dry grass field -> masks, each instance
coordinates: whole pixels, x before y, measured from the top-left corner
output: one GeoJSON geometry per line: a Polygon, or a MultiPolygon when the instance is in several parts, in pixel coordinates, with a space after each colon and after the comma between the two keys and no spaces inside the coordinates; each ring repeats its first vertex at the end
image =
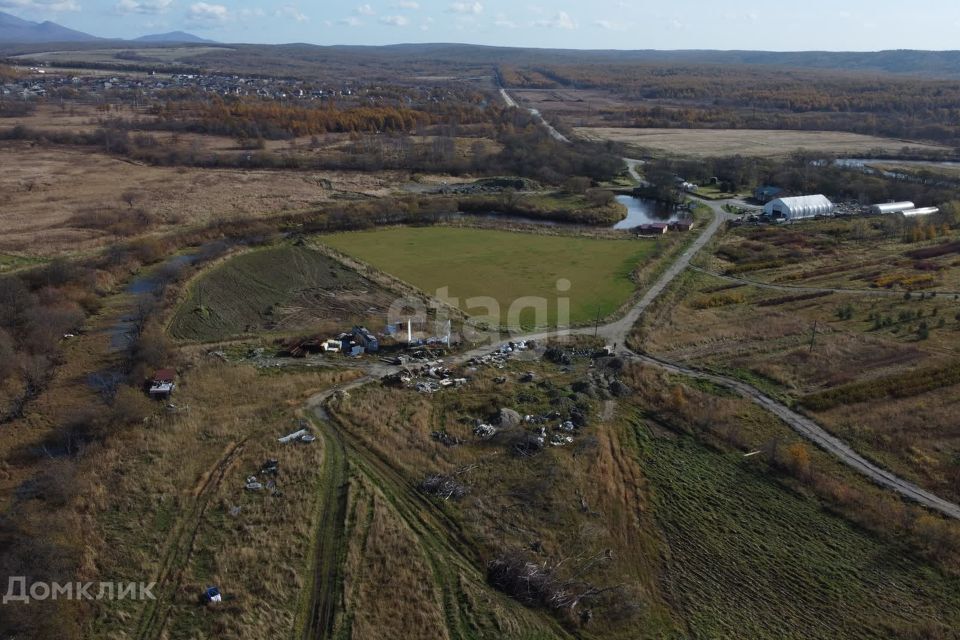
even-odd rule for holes
{"type": "MultiPolygon", "coordinates": [[[[702,389],[647,369],[612,370],[580,357],[567,367],[516,361],[505,370],[480,370],[465,391],[423,396],[410,391],[366,388],[332,404],[333,416],[362,479],[351,483],[351,512],[344,616],[337,629],[358,638],[377,637],[365,621],[378,619],[383,603],[371,610],[361,605],[363,596],[380,584],[419,585],[402,599],[391,589],[382,590],[395,622],[413,637],[450,637],[457,628],[478,637],[557,637],[546,622],[552,617],[577,636],[615,638],[712,637],[747,638],[834,638],[853,627],[862,638],[912,637],[913,632],[943,633],[956,620],[956,579],[921,561],[899,561],[896,538],[876,535],[821,507],[835,498],[821,497],[759,457],[744,462],[744,450],[799,447],[810,457],[805,470],[846,498],[891,508],[881,490],[869,486],[818,451],[807,451],[784,426],[749,402],[714,389],[702,389]],[[577,575],[569,588],[596,590],[573,610],[534,602],[524,616],[487,585],[460,553],[466,548],[480,565],[513,552],[546,569],[559,562],[558,576],[577,575]],[[486,419],[500,407],[514,408],[522,414],[578,410],[587,416],[572,445],[519,456],[513,447],[537,427],[506,428],[487,442],[473,436],[473,421],[486,419]],[[453,477],[467,489],[463,499],[434,499],[425,507],[418,483],[434,472],[453,477]],[[600,372],[623,379],[632,390],[618,400],[581,381],[600,372]],[[393,556],[380,557],[389,541],[406,560],[400,570],[393,556]],[[441,431],[461,443],[446,447],[432,436],[441,431]],[[437,618],[437,602],[447,603],[445,625],[437,618]],[[526,369],[535,372],[535,383],[517,381],[526,369]],[[366,532],[381,532],[383,539],[375,542],[366,532]],[[495,619],[499,634],[487,635],[495,619]],[[532,624],[537,633],[517,633],[532,624]],[[423,572],[433,566],[432,582],[423,572]]],[[[893,513],[905,522],[922,516],[892,500],[893,513]]]]}
{"type": "Polygon", "coordinates": [[[110,242],[116,235],[96,227],[95,221],[84,222],[85,214],[113,211],[121,218],[143,215],[160,229],[205,223],[218,218],[268,216],[279,213],[307,209],[343,196],[368,197],[386,195],[410,179],[408,174],[389,172],[374,173],[173,168],[147,166],[83,149],[49,148],[21,143],[0,144],[0,190],[5,198],[0,217],[4,232],[0,238],[0,251],[45,256],[96,248],[110,242]],[[132,205],[125,201],[126,194],[132,194],[132,205]]]}
{"type": "Polygon", "coordinates": [[[617,110],[630,108],[630,102],[619,97],[612,93],[601,90],[573,89],[510,89],[510,95],[519,100],[525,105],[546,112],[568,115],[575,115],[612,109],[617,110]]]}
{"type": "MultiPolygon", "coordinates": [[[[890,296],[763,288],[695,272],[688,273],[644,324],[636,338],[646,350],[674,359],[720,370],[745,379],[813,414],[821,423],[869,457],[935,491],[955,499],[960,498],[960,434],[955,421],[958,381],[952,372],[960,360],[960,302],[955,294],[908,293],[901,284],[893,284],[890,296]]],[[[886,237],[876,229],[862,230],[863,220],[808,223],[790,228],[745,228],[724,236],[708,266],[713,270],[763,282],[800,286],[870,289],[890,280],[909,283],[933,273],[932,290],[958,286],[958,262],[948,253],[918,265],[904,254],[944,245],[951,237],[916,244],[886,237]]]]}
{"type": "Polygon", "coordinates": [[[798,150],[804,150],[829,154],[847,155],[877,153],[896,153],[906,148],[916,152],[931,151],[943,151],[942,147],[922,143],[841,132],[825,131],[742,130],[720,129],[649,129],[606,127],[576,127],[574,132],[583,139],[597,141],[610,140],[641,148],[678,156],[706,157],[736,155],[766,157],[784,157],[798,150]]]}
{"type": "MultiPolygon", "coordinates": [[[[448,285],[452,296],[492,296],[504,306],[528,294],[551,300],[546,324],[555,324],[559,298],[569,298],[572,322],[587,325],[622,308],[693,239],[680,233],[655,241],[561,227],[511,231],[473,222],[308,234],[386,224],[415,182],[425,186],[422,199],[410,197],[411,221],[427,220],[456,198],[425,193],[444,183],[463,181],[478,144],[495,154],[501,147],[465,123],[453,143],[458,177],[397,171],[241,170],[151,166],[79,146],[0,141],[0,295],[0,358],[14,374],[0,380],[0,572],[40,580],[156,582],[156,600],[46,601],[0,611],[13,636],[155,640],[329,637],[338,639],[657,640],[686,638],[942,640],[960,626],[960,527],[898,499],[809,445],[765,410],[725,390],[596,353],[603,344],[587,338],[562,343],[561,365],[533,350],[517,351],[503,367],[475,364],[454,367],[465,384],[428,393],[371,381],[393,367],[372,354],[357,360],[321,355],[302,360],[271,355],[281,335],[342,329],[357,321],[376,326],[397,290],[420,295],[448,285]],[[165,401],[150,400],[144,383],[162,366],[177,370],[177,388],[165,401]],[[305,426],[317,440],[282,444],[277,438],[305,426]],[[310,242],[338,248],[368,264],[335,259],[310,242]],[[201,596],[211,584],[222,589],[223,603],[207,606],[201,596]],[[280,215],[316,211],[300,230],[280,215]],[[477,423],[497,423],[495,435],[479,437],[477,423]],[[437,474],[451,495],[433,490],[437,474]],[[75,310],[75,324],[54,323],[75,310]],[[323,408],[308,403],[329,392],[323,408]]],[[[865,221],[836,221],[800,228],[743,229],[721,235],[703,268],[773,284],[869,287],[895,292],[886,298],[779,291],[689,270],[650,311],[635,337],[649,351],[742,377],[808,412],[868,456],[950,498],[960,499],[960,398],[960,296],[920,293],[960,288],[960,241],[941,227],[919,239],[865,221]]],[[[387,155],[449,145],[433,136],[332,134],[264,143],[260,153],[329,159],[379,147],[387,155]]],[[[0,121],[51,133],[94,131],[98,113],[43,105],[32,115],[0,121]]],[[[598,91],[519,91],[529,104],[569,113],[626,106],[598,91]]],[[[197,154],[246,155],[243,142],[224,136],[161,133],[159,143],[197,154]]],[[[162,62],[229,49],[194,47],[144,51],[162,62]]],[[[522,196],[557,211],[588,197],[542,193],[522,196]]],[[[760,156],[787,141],[740,140],[760,156]]],[[[116,51],[91,51],[84,60],[105,63],[116,51]]]]}
{"type": "Polygon", "coordinates": [[[301,590],[309,579],[313,505],[326,453],[321,439],[311,444],[280,445],[276,438],[297,429],[296,417],[307,394],[350,378],[355,374],[334,371],[258,372],[251,367],[227,365],[206,359],[196,361],[182,380],[175,400],[181,411],[156,415],[140,430],[129,433],[95,456],[102,472],[97,508],[97,568],[105,578],[157,581],[155,603],[120,602],[102,603],[92,631],[96,637],[271,637],[294,626],[301,590]],[[225,595],[224,607],[214,610],[198,606],[198,596],[208,584],[219,584],[225,595]],[[249,475],[276,483],[276,490],[245,491],[243,487],[249,475]],[[257,473],[268,458],[280,462],[277,476],[257,473]]]}

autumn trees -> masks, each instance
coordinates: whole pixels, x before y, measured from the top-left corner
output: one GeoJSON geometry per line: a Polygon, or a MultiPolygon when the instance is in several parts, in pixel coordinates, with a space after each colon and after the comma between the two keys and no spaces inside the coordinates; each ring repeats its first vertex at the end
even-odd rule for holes
{"type": "Polygon", "coordinates": [[[696,127],[847,131],[868,134],[931,140],[955,146],[960,145],[960,81],[913,77],[757,67],[749,65],[665,64],[628,62],[539,65],[535,66],[503,65],[498,70],[506,86],[535,89],[546,88],[598,89],[615,93],[631,106],[625,108],[603,107],[608,123],[647,128],[696,127]]]}

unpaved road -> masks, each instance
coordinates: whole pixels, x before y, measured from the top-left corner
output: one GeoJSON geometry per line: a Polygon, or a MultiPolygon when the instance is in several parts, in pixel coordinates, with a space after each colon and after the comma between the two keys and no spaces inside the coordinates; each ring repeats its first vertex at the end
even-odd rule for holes
{"type": "MultiPolygon", "coordinates": [[[[554,128],[550,123],[546,121],[540,111],[534,108],[527,108],[530,113],[547,131],[551,137],[560,142],[570,144],[571,140],[554,128]]],[[[507,106],[513,108],[520,108],[517,102],[509,95],[505,89],[501,87],[499,92],[507,106]]]]}
{"type": "MultiPolygon", "coordinates": [[[[703,202],[713,210],[713,218],[706,228],[660,276],[638,301],[622,318],[598,328],[582,328],[569,331],[569,335],[582,335],[597,332],[624,357],[680,375],[709,381],[735,391],[775,415],[794,431],[872,481],[945,516],[960,520],[960,507],[870,462],[809,418],[798,413],[743,381],[694,369],[656,357],[631,351],[625,345],[629,333],[641,316],[668,286],[690,265],[690,261],[716,234],[731,216],[722,210],[723,202],[703,202]]],[[[316,535],[315,563],[303,638],[328,638],[332,635],[335,610],[341,597],[340,562],[346,530],[343,487],[327,487],[316,535]]],[[[326,476],[338,477],[338,470],[345,470],[347,451],[341,436],[324,433],[328,447],[338,448],[323,465],[335,468],[326,476]]],[[[368,375],[339,388],[346,391],[377,381],[384,375],[397,369],[378,362],[366,365],[368,375]]],[[[327,420],[324,404],[336,392],[336,388],[322,392],[309,400],[307,409],[319,419],[327,420]]],[[[451,363],[460,363],[491,352],[491,344],[451,357],[451,363]]],[[[557,331],[523,336],[514,339],[542,340],[557,337],[557,331]]],[[[604,410],[604,419],[613,418],[613,408],[607,405],[604,410]]],[[[635,166],[628,163],[631,173],[635,173],[635,166]]]]}
{"type": "Polygon", "coordinates": [[[810,419],[794,411],[751,386],[739,380],[686,367],[648,355],[631,353],[630,357],[673,373],[704,380],[732,389],[774,414],[798,433],[876,483],[891,489],[903,496],[950,517],[960,519],[960,506],[945,500],[873,464],[858,454],[842,441],[831,435],[810,419]]]}
{"type": "MultiPolygon", "coordinates": [[[[902,496],[952,518],[960,519],[960,506],[945,500],[870,462],[858,454],[848,445],[832,435],[809,418],[800,414],[742,381],[688,368],[680,364],[651,356],[632,352],[625,345],[629,333],[645,311],[673,281],[679,275],[689,266],[690,261],[716,234],[727,220],[733,218],[722,209],[726,201],[701,201],[713,211],[713,219],[699,236],[660,276],[641,298],[622,318],[598,328],[581,328],[570,330],[567,335],[589,335],[595,332],[609,344],[615,345],[620,354],[675,373],[708,380],[733,390],[773,413],[797,433],[836,457],[841,462],[875,482],[896,492],[902,496]]],[[[458,355],[451,361],[458,363],[489,353],[492,345],[486,345],[458,355]]],[[[514,340],[544,340],[557,337],[558,333],[554,331],[514,337],[514,340]]]]}
{"type": "Polygon", "coordinates": [[[626,163],[629,175],[637,182],[638,186],[643,187],[649,186],[649,184],[638,171],[637,167],[645,164],[645,161],[631,158],[623,158],[624,162],[626,163]]]}
{"type": "Polygon", "coordinates": [[[309,592],[302,637],[308,639],[332,637],[343,577],[343,566],[341,560],[346,551],[346,533],[348,466],[346,448],[338,431],[322,424],[320,429],[324,442],[324,457],[319,491],[320,495],[319,516],[314,542],[313,583],[309,592]]]}
{"type": "MultiPolygon", "coordinates": [[[[625,345],[628,335],[642,315],[672,282],[690,265],[690,261],[716,234],[731,216],[723,210],[724,201],[702,201],[713,210],[713,219],[698,237],[660,276],[633,307],[622,318],[598,328],[580,328],[569,331],[569,335],[588,335],[595,332],[625,356],[639,359],[647,364],[680,374],[709,380],[735,391],[775,414],[797,433],[833,455],[842,462],[875,482],[925,506],[950,517],[960,519],[960,506],[947,501],[869,462],[850,447],[811,420],[742,381],[688,368],[680,364],[630,351],[625,345]]],[[[490,352],[490,344],[459,355],[453,360],[459,363],[490,352]]],[[[513,339],[542,340],[556,337],[558,332],[542,332],[513,339]]]]}
{"type": "MultiPolygon", "coordinates": [[[[874,482],[924,506],[951,518],[960,519],[960,506],[943,499],[868,461],[845,443],[832,435],[809,418],[798,413],[743,381],[689,368],[677,363],[631,351],[624,345],[629,333],[645,311],[690,264],[691,259],[708,244],[731,216],[723,210],[724,201],[701,201],[713,210],[713,219],[691,245],[684,250],[622,318],[598,328],[581,328],[568,331],[569,335],[587,335],[596,331],[609,344],[615,344],[619,353],[625,357],[680,375],[706,380],[733,390],[774,414],[798,434],[834,456],[841,462],[874,482]]],[[[331,568],[317,565],[310,603],[311,622],[307,637],[327,637],[330,631],[330,612],[339,594],[320,573],[331,568]]],[[[368,375],[345,386],[343,390],[355,388],[378,380],[384,374],[396,369],[376,363],[367,367],[368,375]]],[[[323,405],[336,389],[320,393],[309,401],[309,409],[321,418],[325,417],[323,405]]],[[[450,358],[452,363],[463,363],[471,358],[489,353],[492,347],[488,344],[450,358]]],[[[556,331],[515,337],[513,339],[542,340],[557,337],[556,331]]],[[[322,522],[317,536],[329,535],[329,526],[340,527],[342,536],[344,522],[322,522]]],[[[631,175],[636,175],[636,163],[627,162],[631,175]]],[[[515,104],[505,91],[500,90],[508,104],[515,104]]],[[[317,553],[318,564],[330,553],[317,553]]],[[[318,551],[322,550],[323,541],[318,540],[318,551]]]]}

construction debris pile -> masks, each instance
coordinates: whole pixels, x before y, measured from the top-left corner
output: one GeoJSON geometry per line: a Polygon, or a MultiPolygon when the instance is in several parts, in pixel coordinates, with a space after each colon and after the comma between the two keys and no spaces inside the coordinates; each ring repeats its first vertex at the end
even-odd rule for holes
{"type": "MultiPolygon", "coordinates": [[[[517,550],[511,550],[490,561],[487,566],[487,578],[491,585],[528,606],[540,606],[553,609],[572,609],[604,591],[581,578],[590,568],[601,563],[610,563],[615,559],[609,549],[592,556],[581,556],[559,561],[534,560],[528,557],[528,553],[517,550]]],[[[586,618],[581,613],[581,620],[586,618]]]]}
{"type": "Polygon", "coordinates": [[[461,445],[464,442],[459,438],[450,434],[444,429],[431,432],[431,439],[448,447],[453,447],[461,445]]]}
{"type": "Polygon", "coordinates": [[[479,367],[483,366],[501,369],[505,367],[508,360],[515,354],[535,349],[536,345],[536,341],[524,341],[512,342],[512,341],[501,345],[491,352],[484,355],[471,358],[468,362],[468,366],[479,367]]]}
{"type": "Polygon", "coordinates": [[[613,373],[597,371],[590,371],[586,379],[574,383],[572,386],[573,391],[594,399],[600,399],[607,400],[613,397],[623,397],[627,395],[631,392],[630,388],[616,377],[613,373]]]}
{"type": "Polygon", "coordinates": [[[512,409],[502,408],[494,418],[488,421],[476,420],[474,425],[473,434],[481,441],[490,440],[500,433],[511,432],[511,436],[507,437],[506,443],[513,453],[524,457],[537,454],[548,446],[561,447],[575,443],[575,437],[587,423],[586,415],[581,410],[574,408],[566,415],[556,411],[535,415],[521,415],[512,409]]]}
{"type": "Polygon", "coordinates": [[[279,472],[279,462],[274,459],[267,459],[261,466],[258,472],[255,474],[247,476],[244,488],[249,491],[257,492],[266,490],[270,492],[272,496],[277,497],[282,495],[276,485],[276,478],[279,472]]]}
{"type": "Polygon", "coordinates": [[[308,423],[304,420],[300,420],[299,423],[300,429],[287,435],[278,438],[278,442],[282,444],[288,444],[294,442],[313,443],[316,439],[316,437],[312,435],[307,427],[308,423]]]}
{"type": "Polygon", "coordinates": [[[595,358],[609,355],[613,353],[613,347],[605,347],[599,351],[587,348],[562,348],[554,346],[546,349],[544,353],[544,359],[552,363],[559,365],[568,366],[572,365],[575,358],[595,358]]]}
{"type": "Polygon", "coordinates": [[[444,500],[461,500],[468,492],[468,488],[454,477],[440,474],[435,474],[429,476],[422,481],[419,486],[420,491],[428,495],[444,500]]]}
{"type": "Polygon", "coordinates": [[[442,389],[460,387],[468,382],[467,378],[457,377],[454,371],[444,365],[444,361],[439,359],[406,364],[406,358],[400,357],[389,360],[389,364],[399,364],[404,367],[401,371],[385,376],[382,380],[383,384],[388,385],[412,388],[421,393],[434,393],[442,389]]]}

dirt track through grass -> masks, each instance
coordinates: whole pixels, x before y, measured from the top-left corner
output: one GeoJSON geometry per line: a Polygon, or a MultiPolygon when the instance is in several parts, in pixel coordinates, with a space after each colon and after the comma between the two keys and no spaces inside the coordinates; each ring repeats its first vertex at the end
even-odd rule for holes
{"type": "Polygon", "coordinates": [[[173,604],[182,581],[185,569],[191,558],[204,514],[224,477],[238,459],[244,448],[246,439],[232,446],[210,471],[200,486],[187,517],[181,520],[172,533],[164,551],[159,572],[156,577],[155,600],[148,601],[138,625],[135,637],[144,640],[163,637],[165,627],[173,604]]]}
{"type": "MultiPolygon", "coordinates": [[[[310,404],[314,418],[323,422],[325,434],[334,448],[342,447],[344,461],[337,454],[325,460],[336,467],[348,462],[351,472],[359,474],[380,491],[394,514],[414,534],[421,555],[427,562],[434,577],[439,605],[444,614],[447,633],[452,640],[466,640],[498,633],[496,619],[487,619],[483,612],[473,610],[465,582],[472,588],[486,589],[485,580],[480,570],[483,561],[469,551],[475,548],[457,521],[416,489],[391,460],[370,449],[362,438],[351,433],[348,426],[338,420],[335,410],[328,411],[325,405],[332,395],[332,390],[312,399],[310,404]]],[[[342,581],[333,577],[341,564],[345,514],[339,514],[340,494],[334,499],[328,486],[323,504],[325,512],[318,528],[317,552],[314,557],[315,577],[309,608],[314,621],[304,628],[303,638],[327,638],[335,631],[332,606],[343,602],[342,581]],[[341,542],[334,540],[339,534],[341,542]]],[[[528,619],[525,625],[537,630],[522,637],[561,638],[569,637],[552,618],[539,618],[535,628],[528,619]]],[[[343,389],[356,389],[371,379],[359,379],[343,389]]],[[[346,496],[342,495],[343,509],[346,510],[346,496]]],[[[326,471],[324,477],[337,474],[333,471],[326,471]]]]}
{"type": "Polygon", "coordinates": [[[325,420],[319,422],[313,421],[324,440],[324,458],[319,490],[320,498],[318,522],[312,560],[313,565],[312,584],[304,592],[308,598],[300,638],[309,639],[331,638],[334,630],[335,614],[342,601],[342,584],[343,556],[345,552],[348,464],[345,446],[340,434],[325,420]]]}

